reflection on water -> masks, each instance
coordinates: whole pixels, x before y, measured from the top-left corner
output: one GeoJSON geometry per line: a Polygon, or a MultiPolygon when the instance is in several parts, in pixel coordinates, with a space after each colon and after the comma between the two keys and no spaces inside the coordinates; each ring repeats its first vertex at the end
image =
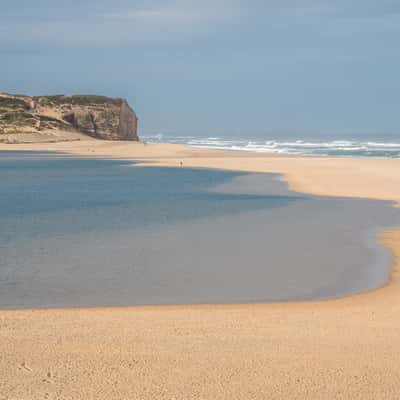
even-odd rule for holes
{"type": "Polygon", "coordinates": [[[349,294],[381,285],[386,281],[389,269],[388,255],[372,241],[375,228],[392,225],[399,220],[398,212],[389,202],[307,196],[289,191],[284,183],[269,174],[248,174],[200,169],[139,167],[123,161],[62,157],[51,154],[6,153],[0,154],[0,177],[2,184],[0,200],[0,307],[74,306],[267,301],[313,299],[349,294]]]}

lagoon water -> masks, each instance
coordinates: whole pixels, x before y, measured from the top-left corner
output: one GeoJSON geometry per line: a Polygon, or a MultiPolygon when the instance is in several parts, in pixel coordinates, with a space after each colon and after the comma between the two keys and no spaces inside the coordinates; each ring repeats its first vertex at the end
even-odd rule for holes
{"type": "Polygon", "coordinates": [[[353,294],[381,286],[387,281],[390,270],[389,253],[375,242],[376,230],[400,224],[400,213],[391,202],[369,200],[311,196],[290,191],[279,176],[271,174],[249,174],[201,169],[144,167],[132,165],[127,161],[76,158],[43,153],[0,152],[0,308],[12,308],[165,304],[260,302],[321,299],[353,294]]]}

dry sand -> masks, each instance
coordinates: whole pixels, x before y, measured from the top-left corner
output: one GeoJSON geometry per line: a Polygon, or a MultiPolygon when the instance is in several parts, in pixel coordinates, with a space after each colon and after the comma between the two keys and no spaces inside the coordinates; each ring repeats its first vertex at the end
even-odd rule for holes
{"type": "MultiPolygon", "coordinates": [[[[0,399],[289,399],[398,399],[400,391],[400,248],[400,229],[382,233],[380,240],[393,252],[395,262],[391,283],[383,289],[351,297],[321,302],[254,305],[107,308],[85,309],[0,311],[0,399]]],[[[79,142],[29,145],[0,145],[0,150],[56,150],[81,155],[133,158],[163,165],[179,166],[180,161],[186,166],[223,168],[250,171],[282,172],[294,189],[316,194],[392,199],[400,203],[400,160],[293,157],[276,157],[251,153],[223,152],[191,149],[175,145],[150,145],[114,142],[83,141],[79,142]]]]}

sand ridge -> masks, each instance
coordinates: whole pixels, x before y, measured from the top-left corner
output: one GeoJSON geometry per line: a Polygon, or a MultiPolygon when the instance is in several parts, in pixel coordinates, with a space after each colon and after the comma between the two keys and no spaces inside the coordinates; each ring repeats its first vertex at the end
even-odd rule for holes
{"type": "MultiPolygon", "coordinates": [[[[321,302],[229,305],[145,307],[0,311],[0,399],[288,399],[397,399],[400,391],[400,281],[399,277],[400,229],[381,233],[379,240],[393,252],[395,263],[390,284],[384,288],[355,296],[321,302]]],[[[316,194],[363,197],[400,201],[400,159],[361,159],[298,157],[276,157],[258,154],[201,150],[172,145],[146,145],[89,141],[51,144],[0,146],[0,150],[13,149],[55,150],[77,155],[139,159],[154,165],[185,166],[221,168],[238,170],[282,173],[294,189],[316,194]]]]}

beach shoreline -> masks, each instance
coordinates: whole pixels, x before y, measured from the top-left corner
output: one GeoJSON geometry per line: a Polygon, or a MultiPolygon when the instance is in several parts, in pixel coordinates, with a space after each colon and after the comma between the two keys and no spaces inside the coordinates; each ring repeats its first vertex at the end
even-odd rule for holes
{"type": "Polygon", "coordinates": [[[149,144],[138,142],[89,140],[70,142],[15,144],[0,144],[0,151],[28,151],[37,152],[50,151],[72,156],[131,160],[149,166],[162,166],[221,169],[245,172],[261,172],[281,174],[292,190],[316,195],[367,198],[400,202],[400,191],[397,186],[400,181],[398,171],[400,164],[400,158],[350,157],[300,156],[250,152],[203,149],[177,144],[149,144]]]}
{"type": "MultiPolygon", "coordinates": [[[[310,302],[254,304],[120,307],[49,309],[0,310],[0,368],[3,378],[0,384],[0,394],[6,398],[49,398],[118,398],[163,399],[268,398],[272,399],[291,398],[376,398],[395,399],[400,388],[400,363],[396,356],[400,347],[400,281],[399,276],[400,228],[381,232],[377,240],[392,253],[393,265],[390,283],[384,287],[348,297],[310,302]]],[[[177,145],[157,145],[121,142],[90,141],[84,142],[0,145],[0,150],[57,151],[76,156],[105,157],[130,159],[152,165],[172,167],[212,168],[253,172],[280,173],[293,190],[319,195],[382,199],[400,203],[400,159],[304,157],[198,149],[177,145]]]]}

